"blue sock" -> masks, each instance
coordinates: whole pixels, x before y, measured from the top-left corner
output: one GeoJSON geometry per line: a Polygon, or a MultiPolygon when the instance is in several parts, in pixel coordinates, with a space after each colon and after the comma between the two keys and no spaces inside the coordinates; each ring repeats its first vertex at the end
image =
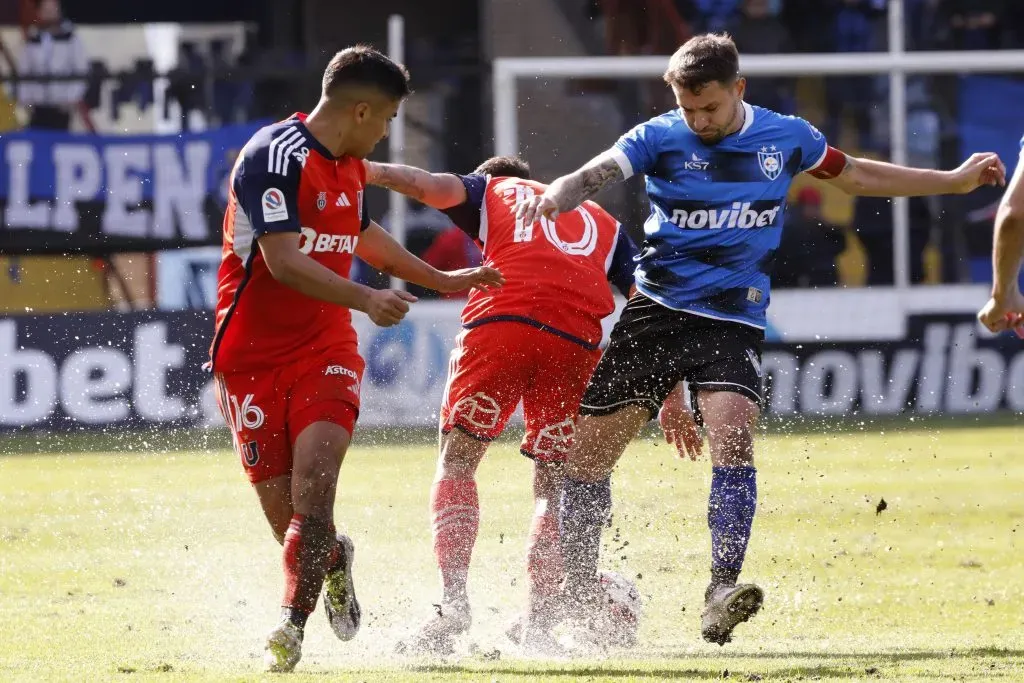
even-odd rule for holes
{"type": "Polygon", "coordinates": [[[566,577],[566,589],[571,596],[596,577],[602,528],[609,518],[611,510],[610,477],[595,483],[582,482],[566,477],[560,502],[560,540],[566,577]]]}
{"type": "Polygon", "coordinates": [[[716,467],[713,470],[708,512],[708,521],[712,539],[712,579],[709,592],[719,585],[734,585],[741,571],[755,513],[757,492],[756,481],[756,470],[753,466],[733,467],[716,467]]]}

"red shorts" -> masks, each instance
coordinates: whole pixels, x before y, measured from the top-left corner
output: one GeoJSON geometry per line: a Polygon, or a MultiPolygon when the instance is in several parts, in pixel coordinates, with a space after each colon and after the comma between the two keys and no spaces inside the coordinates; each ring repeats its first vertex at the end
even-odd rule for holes
{"type": "Polygon", "coordinates": [[[581,398],[601,353],[551,333],[518,322],[492,322],[464,331],[458,337],[450,361],[448,378],[441,411],[441,431],[446,434],[456,427],[480,441],[490,441],[499,436],[519,402],[523,402],[526,433],[520,449],[523,454],[538,461],[565,461],[575,432],[575,420],[581,398]]]}
{"type": "Polygon", "coordinates": [[[216,373],[215,378],[218,405],[232,432],[234,444],[251,483],[256,483],[290,473],[292,468],[292,451],[296,438],[309,425],[322,421],[334,423],[352,433],[359,410],[360,385],[364,367],[364,360],[354,350],[329,353],[272,369],[250,372],[216,373]]]}

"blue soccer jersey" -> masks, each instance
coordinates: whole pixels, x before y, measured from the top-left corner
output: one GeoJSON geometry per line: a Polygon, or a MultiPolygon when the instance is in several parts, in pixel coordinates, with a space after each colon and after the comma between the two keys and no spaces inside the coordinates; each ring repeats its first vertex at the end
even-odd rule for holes
{"type": "Polygon", "coordinates": [[[770,276],[785,217],[787,193],[796,174],[814,170],[824,161],[829,148],[823,135],[807,121],[744,103],[745,119],[742,129],[715,144],[705,144],[688,126],[678,109],[636,126],[617,141],[612,151],[626,177],[643,172],[652,210],[645,224],[645,239],[636,270],[637,290],[667,307],[699,315],[764,328],[769,297],[770,276]]]}

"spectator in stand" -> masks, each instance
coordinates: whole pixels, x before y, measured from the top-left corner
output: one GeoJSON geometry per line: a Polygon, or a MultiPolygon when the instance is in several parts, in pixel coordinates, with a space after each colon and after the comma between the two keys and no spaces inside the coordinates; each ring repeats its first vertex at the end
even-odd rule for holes
{"type": "MultiPolygon", "coordinates": [[[[742,54],[782,54],[792,51],[792,43],[787,29],[773,12],[770,0],[742,0],[741,13],[731,26],[729,31],[742,54]]],[[[781,113],[792,113],[794,109],[792,91],[789,79],[781,78],[759,77],[748,81],[745,100],[781,113]]]]}
{"type": "Polygon", "coordinates": [[[830,27],[835,24],[837,8],[833,3],[825,0],[785,0],[780,11],[780,17],[793,38],[793,49],[786,52],[829,52],[835,49],[832,32],[821,27],[830,27]]]}
{"type": "Polygon", "coordinates": [[[945,0],[905,0],[906,48],[910,51],[938,49],[945,40],[944,36],[949,30],[944,16],[944,11],[941,6],[945,0]]]}
{"type": "Polygon", "coordinates": [[[841,228],[824,220],[821,211],[822,198],[820,192],[812,187],[805,187],[798,193],[796,210],[787,216],[787,221],[776,257],[776,263],[772,278],[773,287],[832,287],[838,284],[836,260],[845,247],[845,238],[841,228]]]}
{"type": "Polygon", "coordinates": [[[77,110],[82,116],[87,128],[92,128],[87,109],[81,105],[86,89],[85,77],[88,66],[85,51],[73,25],[64,19],[60,0],[36,0],[36,23],[29,28],[18,61],[19,80],[17,90],[17,100],[29,113],[29,128],[66,131],[70,129],[72,114],[77,110]],[[36,81],[31,76],[54,78],[81,77],[68,80],[36,81]]]}
{"type": "MultiPolygon", "coordinates": [[[[893,213],[891,199],[886,197],[862,197],[855,198],[853,224],[868,256],[868,286],[883,285],[892,285],[894,281],[893,248],[894,236],[893,213]]],[[[911,197],[909,201],[910,221],[910,243],[911,265],[910,282],[915,283],[923,282],[925,273],[925,257],[932,226],[932,216],[927,197],[911,197]]]]}
{"type": "Polygon", "coordinates": [[[1005,47],[1012,49],[1020,49],[1024,48],[1024,3],[1019,2],[1009,4],[1004,15],[1004,23],[1008,28],[1005,38],[1005,47]]]}
{"type": "Polygon", "coordinates": [[[17,68],[15,59],[14,58],[8,49],[5,43],[0,38],[0,57],[2,57],[9,73],[15,73],[17,68]]]}
{"type": "Polygon", "coordinates": [[[1009,8],[1009,0],[946,0],[945,4],[950,30],[951,48],[957,50],[985,50],[1000,49],[1003,45],[1004,32],[1007,28],[1005,22],[1009,8]]]}
{"type": "MultiPolygon", "coordinates": [[[[863,151],[874,148],[872,131],[871,108],[876,101],[873,79],[869,76],[832,76],[825,79],[828,116],[827,136],[838,144],[841,138],[841,126],[844,113],[849,112],[852,116],[858,139],[858,145],[863,151]]],[[[877,48],[874,39],[874,21],[885,13],[886,0],[840,0],[833,27],[835,51],[852,53],[872,51],[877,48]]]]}
{"type": "MultiPolygon", "coordinates": [[[[480,249],[464,231],[455,226],[451,226],[439,234],[421,256],[424,261],[438,269],[453,270],[480,266],[482,262],[482,257],[480,249]]],[[[441,294],[441,298],[455,299],[468,297],[468,291],[441,294]]]]}
{"type": "Polygon", "coordinates": [[[695,4],[702,21],[702,27],[705,32],[718,32],[726,30],[738,11],[739,0],[695,0],[695,4]]]}
{"type": "Polygon", "coordinates": [[[671,53],[692,36],[691,24],[698,15],[693,0],[651,0],[641,3],[630,0],[593,0],[593,5],[590,9],[591,18],[604,15],[607,51],[613,55],[658,54],[671,53]]]}
{"type": "MultiPolygon", "coordinates": [[[[16,113],[13,99],[6,88],[0,88],[0,132],[4,131],[13,130],[20,127],[16,113]]],[[[16,61],[0,38],[0,58],[2,56],[5,67],[2,73],[6,76],[14,76],[16,73],[16,61]]]]}

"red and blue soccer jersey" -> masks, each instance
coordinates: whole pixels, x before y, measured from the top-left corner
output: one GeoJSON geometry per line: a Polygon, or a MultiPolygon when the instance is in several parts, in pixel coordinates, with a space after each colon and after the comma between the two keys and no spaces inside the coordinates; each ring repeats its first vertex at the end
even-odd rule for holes
{"type": "Polygon", "coordinates": [[[602,335],[601,320],[614,311],[614,304],[609,281],[627,296],[633,283],[634,258],[638,250],[616,220],[594,202],[586,202],[575,210],[561,215],[553,222],[545,218],[539,219],[531,226],[525,226],[515,217],[517,204],[532,194],[544,193],[544,184],[517,178],[492,178],[475,174],[461,177],[469,195],[466,203],[445,211],[455,224],[477,241],[483,252],[485,264],[500,269],[507,283],[500,289],[489,292],[472,291],[462,314],[463,327],[468,329],[494,321],[515,321],[533,325],[591,349],[598,348],[602,335]]]}
{"type": "Polygon", "coordinates": [[[286,120],[263,128],[254,135],[241,152],[231,173],[229,201],[223,224],[223,257],[218,276],[218,297],[215,320],[216,330],[210,353],[214,371],[221,373],[275,368],[313,355],[358,350],[349,309],[307,296],[276,281],[267,268],[257,244],[259,237],[272,232],[300,232],[300,250],[337,274],[348,277],[359,235],[370,224],[364,205],[365,170],[361,160],[350,157],[335,158],[304,126],[305,114],[297,114],[286,120]]]}

